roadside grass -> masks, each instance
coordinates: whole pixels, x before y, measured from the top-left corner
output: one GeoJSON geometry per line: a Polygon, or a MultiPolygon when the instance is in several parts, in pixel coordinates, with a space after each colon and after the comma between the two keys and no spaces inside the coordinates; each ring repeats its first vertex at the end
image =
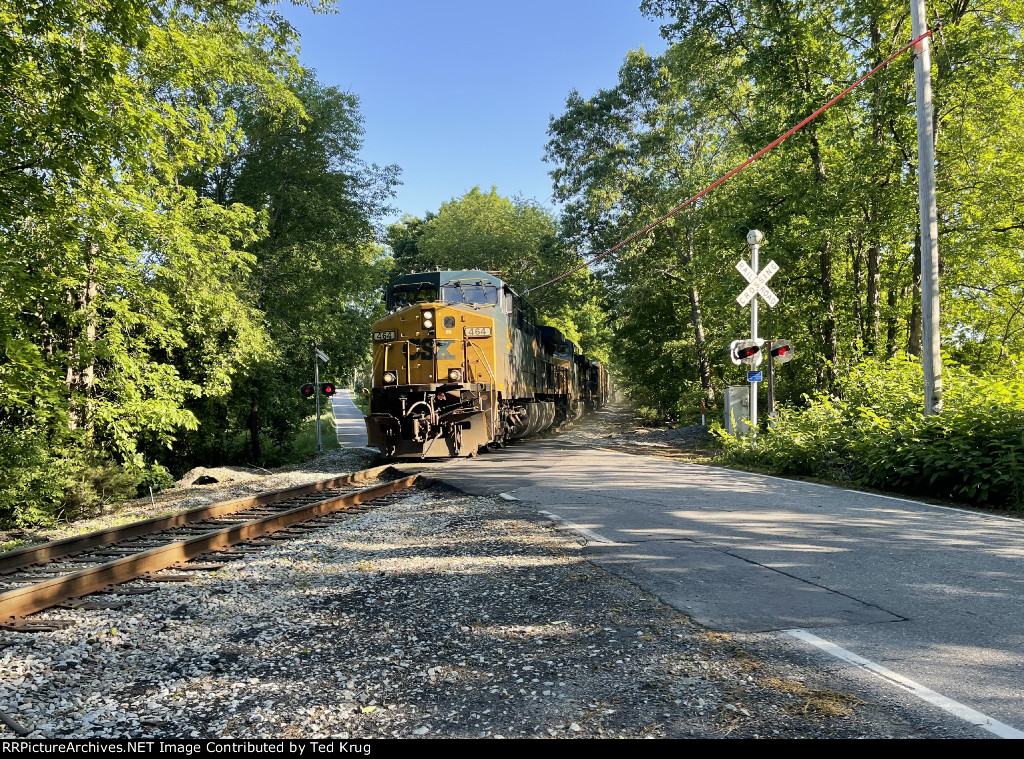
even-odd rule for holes
{"type": "Polygon", "coordinates": [[[353,391],[351,397],[353,402],[360,410],[364,416],[368,416],[370,412],[369,409],[369,396],[361,391],[353,391]]]}
{"type": "Polygon", "coordinates": [[[1024,508],[1006,508],[941,497],[923,492],[911,494],[900,490],[875,487],[856,481],[848,470],[833,469],[814,474],[797,474],[781,471],[770,462],[751,460],[735,461],[723,447],[721,439],[716,437],[709,440],[689,441],[683,444],[668,443],[661,447],[637,447],[625,445],[606,445],[604,449],[635,455],[653,457],[685,463],[697,464],[777,477],[798,482],[804,482],[830,486],[853,491],[899,498],[935,505],[957,508],[984,514],[995,514],[1013,518],[1024,519],[1024,508]]]}
{"type": "Polygon", "coordinates": [[[44,541],[35,541],[25,538],[16,538],[0,543],[0,554],[27,547],[36,543],[37,542],[46,542],[44,541]]]}
{"type": "Polygon", "coordinates": [[[814,715],[829,718],[848,716],[853,713],[854,707],[867,703],[854,696],[825,689],[819,690],[811,689],[796,681],[770,676],[761,680],[760,684],[764,687],[792,695],[796,701],[786,710],[793,714],[814,715]]]}
{"type": "MultiPolygon", "coordinates": [[[[286,456],[286,463],[294,464],[305,460],[317,452],[317,428],[315,415],[311,415],[302,424],[292,444],[291,452],[286,456]]],[[[321,410],[322,442],[324,451],[333,450],[340,448],[337,438],[335,423],[330,404],[326,408],[321,410]]]]}
{"type": "Polygon", "coordinates": [[[748,674],[761,668],[762,663],[745,649],[735,643],[728,634],[709,630],[699,632],[698,637],[710,645],[722,647],[732,656],[738,671],[748,674]]]}

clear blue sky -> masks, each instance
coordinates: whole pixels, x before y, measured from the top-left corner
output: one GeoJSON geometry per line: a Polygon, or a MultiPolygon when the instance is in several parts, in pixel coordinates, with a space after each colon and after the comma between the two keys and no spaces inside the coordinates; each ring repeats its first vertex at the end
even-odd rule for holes
{"type": "Polygon", "coordinates": [[[317,70],[319,80],[358,95],[365,124],[363,159],[370,163],[400,165],[402,184],[397,190],[395,219],[405,213],[420,216],[479,184],[486,191],[494,184],[502,195],[529,197],[553,209],[550,165],[541,161],[549,118],[562,112],[566,96],[574,88],[586,96],[617,83],[617,73],[627,51],[643,46],[650,54],[665,50],[656,24],[640,15],[639,0],[524,0],[509,3],[486,0],[390,0],[338,0],[339,14],[324,16],[285,4],[279,8],[301,33],[301,63],[317,70]]]}

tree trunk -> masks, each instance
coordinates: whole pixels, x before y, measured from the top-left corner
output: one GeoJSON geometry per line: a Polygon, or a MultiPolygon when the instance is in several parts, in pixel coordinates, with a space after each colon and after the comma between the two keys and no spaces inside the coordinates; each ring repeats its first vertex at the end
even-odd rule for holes
{"type": "Polygon", "coordinates": [[[701,309],[699,292],[696,287],[691,267],[694,254],[694,235],[692,227],[687,226],[683,262],[687,270],[688,292],[691,310],[691,323],[693,328],[698,367],[703,397],[706,403],[713,406],[715,398],[712,383],[710,362],[708,357],[706,337],[701,309]]]}
{"type": "Polygon", "coordinates": [[[854,299],[853,303],[854,313],[855,337],[854,354],[860,353],[865,343],[865,329],[862,296],[862,267],[863,247],[862,240],[855,241],[851,232],[847,238],[852,266],[852,273],[854,289],[854,299]]]}
{"type": "Polygon", "coordinates": [[[95,280],[98,242],[90,242],[86,262],[86,279],[77,290],[68,290],[67,297],[69,318],[68,359],[65,381],[70,392],[69,409],[69,426],[71,430],[91,428],[91,400],[95,378],[95,353],[94,348],[97,332],[93,303],[98,293],[98,285],[95,280]]]}
{"type": "Polygon", "coordinates": [[[867,257],[867,335],[866,352],[870,355],[875,357],[878,353],[880,333],[880,268],[879,263],[880,245],[876,242],[868,246],[867,257]]]}
{"type": "Polygon", "coordinates": [[[922,326],[921,303],[921,280],[922,250],[920,228],[918,228],[915,238],[913,264],[913,274],[911,292],[912,299],[908,335],[908,345],[907,352],[920,358],[922,354],[922,326]]]}
{"type": "Polygon", "coordinates": [[[833,266],[831,244],[827,240],[819,246],[820,284],[822,295],[823,316],[822,323],[822,335],[823,345],[826,362],[819,373],[818,380],[819,389],[824,389],[830,392],[834,389],[838,359],[838,342],[836,326],[836,313],[833,286],[833,266]]]}
{"type": "Polygon", "coordinates": [[[888,307],[889,313],[887,321],[886,357],[891,357],[895,354],[897,342],[897,336],[899,323],[897,307],[902,298],[906,298],[909,292],[909,286],[905,286],[898,291],[895,287],[888,291],[888,307]]]}
{"type": "MultiPolygon", "coordinates": [[[[833,266],[831,242],[827,237],[819,246],[820,281],[822,312],[822,336],[825,364],[820,366],[817,372],[817,386],[830,392],[834,389],[838,359],[838,342],[836,326],[836,310],[833,283],[833,266]]],[[[815,171],[815,182],[819,185],[824,185],[827,181],[827,174],[815,128],[809,128],[807,134],[810,146],[810,155],[815,171]]]]}
{"type": "Polygon", "coordinates": [[[260,432],[259,405],[259,397],[257,392],[254,388],[251,393],[251,400],[250,411],[247,418],[247,426],[250,437],[250,455],[251,463],[259,465],[263,462],[260,432]]]}
{"type": "MultiPolygon", "coordinates": [[[[877,239],[877,232],[871,224],[877,217],[875,192],[872,193],[865,217],[867,233],[876,239],[869,245],[867,265],[868,270],[867,297],[867,331],[866,353],[871,356],[877,356],[880,348],[880,270],[879,259],[881,246],[877,239]]],[[[872,116],[872,139],[877,156],[883,144],[883,127],[880,100],[881,87],[880,80],[872,79],[869,85],[872,116]]],[[[875,67],[881,63],[881,34],[877,18],[872,16],[868,24],[871,43],[871,66],[875,67]]],[[[877,185],[873,181],[871,186],[877,190],[877,185]]]]}

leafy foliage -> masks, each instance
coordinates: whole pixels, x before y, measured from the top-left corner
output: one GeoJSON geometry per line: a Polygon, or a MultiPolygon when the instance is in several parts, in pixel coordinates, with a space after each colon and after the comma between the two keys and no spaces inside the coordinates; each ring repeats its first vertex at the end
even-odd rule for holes
{"type": "Polygon", "coordinates": [[[305,415],[295,392],[313,342],[318,340],[346,366],[358,365],[382,272],[372,224],[395,180],[395,169],[362,168],[354,158],[361,132],[355,97],[321,86],[296,63],[294,29],[263,0],[116,0],[5,1],[0,6],[0,54],[13,65],[0,67],[0,105],[8,116],[0,126],[0,523],[28,523],[69,518],[151,486],[160,487],[199,457],[213,461],[231,456],[240,428],[252,437],[240,458],[261,463],[259,438],[268,433],[282,451],[305,415]],[[276,416],[253,415],[253,389],[285,410],[276,416]]]}
{"type": "MultiPolygon", "coordinates": [[[[901,352],[920,354],[921,331],[913,57],[904,55],[744,172],[601,264],[608,287],[619,372],[637,402],[689,421],[742,374],[725,359],[726,345],[748,334],[748,313],[733,301],[744,283],[732,267],[748,255],[744,237],[752,227],[766,232],[761,263],[774,258],[782,268],[771,284],[782,300],[775,309],[761,308],[760,335],[792,339],[799,356],[782,371],[777,392],[791,402],[818,392],[836,392],[842,376],[866,358],[884,360],[901,352]]],[[[644,0],[642,11],[661,21],[669,47],[662,56],[630,51],[613,86],[588,97],[570,92],[563,113],[552,119],[547,150],[568,241],[583,250],[600,251],[642,228],[740,163],[909,40],[906,7],[863,0],[839,3],[678,0],[644,0]]],[[[934,3],[944,27],[933,48],[944,345],[952,358],[982,374],[995,362],[1018,365],[1024,352],[1024,312],[1019,273],[1024,230],[1021,224],[1022,183],[1015,169],[1024,153],[1017,128],[1022,105],[1021,28],[1024,10],[1017,1],[934,3]]]]}
{"type": "Polygon", "coordinates": [[[886,490],[1005,508],[1024,509],[1024,383],[1017,378],[977,377],[958,364],[948,363],[946,375],[948,410],[940,416],[921,414],[920,364],[910,356],[899,355],[885,362],[864,361],[841,384],[842,397],[819,393],[802,408],[784,407],[773,427],[757,439],[724,437],[726,461],[765,468],[778,473],[834,479],[886,490]]]}

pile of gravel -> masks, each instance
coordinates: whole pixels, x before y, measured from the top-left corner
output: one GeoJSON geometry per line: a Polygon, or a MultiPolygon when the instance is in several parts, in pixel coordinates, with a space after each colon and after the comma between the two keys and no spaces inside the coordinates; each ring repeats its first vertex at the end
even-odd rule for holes
{"type": "Polygon", "coordinates": [[[0,708],[37,737],[524,737],[892,737],[911,732],[877,716],[877,710],[816,684],[812,673],[776,670],[739,649],[725,636],[708,633],[646,593],[584,560],[580,543],[522,504],[430,489],[399,496],[375,510],[339,519],[323,530],[239,558],[186,584],[162,583],[153,594],[132,596],[120,611],[51,610],[42,616],[77,621],[75,627],[44,634],[0,633],[0,708]]]}

